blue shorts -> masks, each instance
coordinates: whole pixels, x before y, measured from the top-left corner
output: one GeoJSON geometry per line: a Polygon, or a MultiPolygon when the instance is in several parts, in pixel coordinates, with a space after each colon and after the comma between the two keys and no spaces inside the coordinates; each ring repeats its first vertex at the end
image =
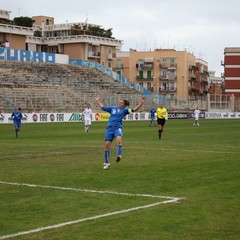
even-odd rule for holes
{"type": "Polygon", "coordinates": [[[122,128],[110,127],[109,126],[106,130],[105,137],[105,141],[109,141],[112,142],[114,138],[118,137],[116,136],[120,136],[122,137],[123,135],[122,128]]]}
{"type": "Polygon", "coordinates": [[[15,127],[21,127],[21,122],[15,122],[13,123],[15,127]]]}

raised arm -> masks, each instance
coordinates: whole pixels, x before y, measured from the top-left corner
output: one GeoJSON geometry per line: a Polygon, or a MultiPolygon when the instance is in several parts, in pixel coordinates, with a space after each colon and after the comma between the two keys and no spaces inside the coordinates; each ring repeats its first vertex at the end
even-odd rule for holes
{"type": "Polygon", "coordinates": [[[139,103],[138,102],[138,106],[137,104],[133,109],[133,111],[137,111],[143,104],[145,101],[145,97],[142,97],[139,103]]]}
{"type": "Polygon", "coordinates": [[[104,107],[103,106],[103,105],[100,101],[100,97],[98,96],[99,97],[95,97],[95,99],[100,108],[104,107]]]}

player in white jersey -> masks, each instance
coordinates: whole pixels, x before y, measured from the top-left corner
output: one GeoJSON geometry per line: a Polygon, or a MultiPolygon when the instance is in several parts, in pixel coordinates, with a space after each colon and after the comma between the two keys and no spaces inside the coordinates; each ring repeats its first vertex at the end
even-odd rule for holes
{"type": "Polygon", "coordinates": [[[85,133],[88,133],[89,129],[90,125],[91,127],[92,115],[92,111],[91,107],[89,103],[87,103],[87,107],[84,109],[83,113],[84,117],[85,133]]]}
{"type": "Polygon", "coordinates": [[[197,126],[199,126],[199,119],[201,111],[197,108],[199,107],[196,107],[195,111],[194,109],[194,118],[195,120],[193,125],[196,127],[197,126]]]}

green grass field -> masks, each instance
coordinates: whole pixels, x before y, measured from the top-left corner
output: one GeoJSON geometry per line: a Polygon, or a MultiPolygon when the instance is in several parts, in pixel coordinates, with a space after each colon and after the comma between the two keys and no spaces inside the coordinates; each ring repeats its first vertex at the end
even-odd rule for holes
{"type": "Polygon", "coordinates": [[[144,240],[171,239],[175,240],[206,239],[240,239],[240,219],[239,215],[240,205],[240,120],[200,120],[200,127],[193,127],[193,120],[168,120],[161,140],[158,140],[157,129],[153,127],[148,127],[149,122],[124,122],[123,157],[120,163],[115,163],[115,141],[112,147],[111,156],[111,166],[109,170],[102,170],[104,143],[104,137],[106,122],[93,122],[89,134],[84,134],[83,123],[23,124],[19,138],[15,137],[13,125],[0,125],[0,239],[13,239],[28,240],[32,239],[45,240],[118,240],[127,239],[144,240]],[[178,202],[152,206],[155,202],[167,201],[163,198],[145,197],[140,194],[181,198],[178,202]],[[147,205],[152,207],[127,211],[138,207],[147,205]],[[108,192],[123,193],[129,193],[129,195],[112,194],[108,192]],[[62,223],[70,223],[67,225],[50,227],[62,223]],[[27,231],[24,235],[11,235],[27,231]],[[40,228],[50,226],[48,231],[40,228]],[[23,183],[36,185],[20,185],[23,183]],[[77,191],[84,188],[87,191],[77,191]],[[27,232],[35,229],[37,232],[27,232]],[[91,192],[87,190],[97,190],[91,192]]]}

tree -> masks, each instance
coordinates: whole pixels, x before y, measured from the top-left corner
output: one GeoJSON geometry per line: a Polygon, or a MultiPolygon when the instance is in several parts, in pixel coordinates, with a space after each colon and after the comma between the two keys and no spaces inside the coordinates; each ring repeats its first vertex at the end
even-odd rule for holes
{"type": "Polygon", "coordinates": [[[112,30],[111,28],[106,30],[98,26],[92,25],[85,25],[82,27],[78,24],[74,24],[74,25],[71,29],[71,34],[74,35],[89,35],[103,37],[108,38],[112,38],[112,30]]]}
{"type": "Polygon", "coordinates": [[[74,24],[71,28],[71,35],[84,35],[85,29],[82,29],[80,25],[81,24],[74,24]]]}
{"type": "Polygon", "coordinates": [[[20,26],[28,27],[32,27],[33,23],[32,22],[32,18],[26,17],[15,17],[13,20],[15,24],[15,25],[20,26]]]}
{"type": "Polygon", "coordinates": [[[38,30],[37,30],[35,31],[34,32],[34,36],[37,37],[42,37],[42,32],[38,30]]]}
{"type": "Polygon", "coordinates": [[[108,38],[112,38],[112,28],[105,30],[104,31],[104,37],[108,38]]]}

